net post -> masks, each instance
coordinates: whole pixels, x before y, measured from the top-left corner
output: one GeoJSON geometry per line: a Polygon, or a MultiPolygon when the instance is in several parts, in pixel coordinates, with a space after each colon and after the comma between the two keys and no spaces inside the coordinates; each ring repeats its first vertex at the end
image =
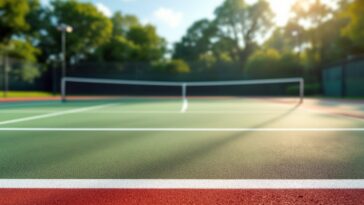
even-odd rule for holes
{"type": "Polygon", "coordinates": [[[67,82],[66,78],[62,78],[61,83],[61,100],[62,102],[66,102],[66,80],[67,82]]]}
{"type": "Polygon", "coordinates": [[[188,84],[184,83],[182,85],[182,99],[185,100],[186,100],[187,96],[186,98],[187,94],[187,85],[188,84]]]}
{"type": "Polygon", "coordinates": [[[182,83],[182,104],[181,113],[185,113],[187,111],[188,107],[187,92],[187,83],[182,83]]]}
{"type": "Polygon", "coordinates": [[[300,104],[302,104],[304,100],[304,80],[302,77],[299,81],[299,85],[300,99],[300,104]]]}

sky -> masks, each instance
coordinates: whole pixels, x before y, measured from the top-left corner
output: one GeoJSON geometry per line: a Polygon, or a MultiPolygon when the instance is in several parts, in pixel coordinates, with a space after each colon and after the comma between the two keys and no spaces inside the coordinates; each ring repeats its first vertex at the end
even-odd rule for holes
{"type": "Polygon", "coordinates": [[[125,13],[137,15],[142,23],[150,23],[156,26],[159,34],[167,39],[168,43],[172,43],[178,41],[185,33],[189,26],[190,26],[196,21],[203,18],[213,18],[213,14],[216,7],[222,4],[223,0],[83,0],[93,2],[100,10],[104,10],[107,14],[109,11],[114,12],[119,10],[125,13]]]}
{"type": "MultiPolygon", "coordinates": [[[[110,16],[116,11],[121,11],[122,13],[133,14],[138,16],[142,23],[150,23],[156,26],[158,33],[165,38],[170,44],[179,41],[186,32],[189,27],[196,21],[205,18],[213,19],[214,15],[214,11],[218,6],[222,4],[224,0],[81,0],[84,2],[91,2],[96,5],[98,9],[108,16],[110,16]]],[[[284,25],[288,17],[290,8],[294,0],[269,0],[272,8],[276,15],[275,21],[277,25],[284,25]]],[[[255,2],[257,0],[246,0],[246,2],[251,3],[255,2]]],[[[42,0],[45,5],[50,0],[42,0]]]]}

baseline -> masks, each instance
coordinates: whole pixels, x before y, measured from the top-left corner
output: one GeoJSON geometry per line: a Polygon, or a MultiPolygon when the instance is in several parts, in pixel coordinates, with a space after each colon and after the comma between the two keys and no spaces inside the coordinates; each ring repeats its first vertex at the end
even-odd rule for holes
{"type": "Polygon", "coordinates": [[[37,132],[364,132],[364,128],[0,128],[0,132],[8,131],[19,132],[32,132],[30,131],[37,132]]]}
{"type": "Polygon", "coordinates": [[[35,188],[40,189],[364,189],[364,179],[350,180],[233,180],[235,179],[227,180],[204,180],[166,179],[168,180],[158,179],[152,179],[148,180],[142,179],[73,179],[0,179],[0,189],[6,189],[10,188],[23,189],[35,188]]]}

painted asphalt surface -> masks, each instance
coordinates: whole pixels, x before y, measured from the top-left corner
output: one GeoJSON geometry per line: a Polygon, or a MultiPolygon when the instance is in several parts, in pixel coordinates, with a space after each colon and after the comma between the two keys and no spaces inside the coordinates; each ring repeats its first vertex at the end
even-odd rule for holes
{"type": "Polygon", "coordinates": [[[0,203],[3,205],[27,205],[31,204],[44,205],[54,204],[55,205],[78,205],[82,204],[95,205],[107,205],[128,204],[132,205],[169,204],[225,204],[233,205],[238,204],[262,204],[309,205],[313,204],[328,205],[351,204],[349,205],[364,204],[364,190],[127,190],[123,189],[105,190],[88,190],[82,189],[68,190],[56,189],[58,190],[22,189],[5,189],[0,191],[1,195],[0,203]]]}
{"type": "MultiPolygon", "coordinates": [[[[347,131],[343,132],[325,131],[321,132],[307,131],[261,132],[260,129],[270,128],[275,129],[282,128],[299,129],[343,128],[347,129],[364,128],[364,120],[360,117],[364,109],[362,103],[349,103],[325,101],[309,101],[304,105],[234,100],[221,100],[214,102],[207,100],[191,100],[187,113],[180,113],[180,102],[175,100],[138,100],[107,104],[103,102],[74,102],[63,104],[56,102],[4,104],[0,105],[0,179],[7,179],[364,179],[364,131],[347,131]],[[228,128],[254,128],[254,131],[184,132],[151,131],[139,132],[99,132],[91,131],[73,132],[51,131],[16,131],[17,128],[23,129],[32,128],[101,128],[105,129],[120,128],[228,128]],[[1,130],[12,127],[12,131],[1,130]]],[[[363,190],[192,190],[186,189],[180,190],[131,190],[126,189],[100,190],[92,189],[0,189],[0,204],[191,204],[359,204],[363,204],[363,190]]]]}

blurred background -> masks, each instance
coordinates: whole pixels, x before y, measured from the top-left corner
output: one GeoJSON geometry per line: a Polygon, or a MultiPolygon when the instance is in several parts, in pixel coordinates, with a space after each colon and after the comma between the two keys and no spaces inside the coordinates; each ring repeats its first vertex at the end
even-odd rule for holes
{"type": "Polygon", "coordinates": [[[68,0],[0,0],[0,97],[57,96],[60,91],[60,79],[65,76],[136,80],[175,81],[212,81],[262,79],[304,77],[306,82],[305,93],[312,96],[347,97],[364,97],[364,0],[287,0],[279,1],[249,0],[237,0],[189,1],[176,3],[170,2],[168,8],[161,6],[165,3],[161,0],[154,2],[156,9],[150,20],[144,15],[150,7],[146,0],[94,1],[68,0]],[[166,23],[171,27],[163,27],[162,22],[166,23]]]}

